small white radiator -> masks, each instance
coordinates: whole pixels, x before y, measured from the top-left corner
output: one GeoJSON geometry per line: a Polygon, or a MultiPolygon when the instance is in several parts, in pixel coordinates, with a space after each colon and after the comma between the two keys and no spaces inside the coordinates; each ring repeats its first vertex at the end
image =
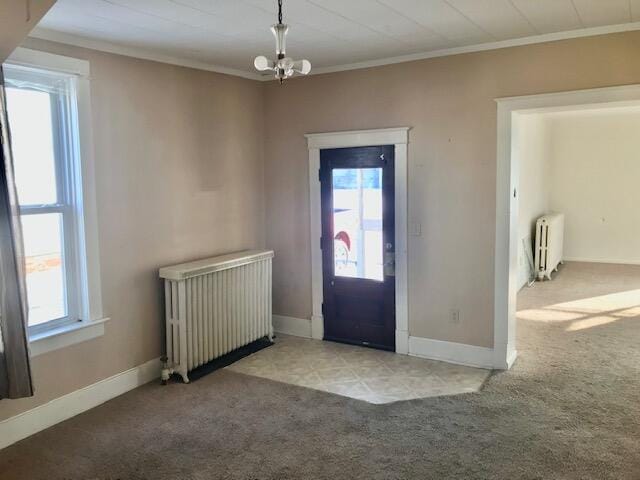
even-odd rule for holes
{"type": "Polygon", "coordinates": [[[551,280],[551,271],[557,271],[557,266],[563,262],[564,221],[564,214],[557,213],[542,216],[536,221],[535,255],[535,267],[537,275],[539,282],[545,278],[551,280]]]}
{"type": "Polygon", "coordinates": [[[188,372],[212,360],[263,337],[273,338],[272,313],[272,260],[274,253],[270,250],[254,250],[225,255],[162,268],[158,272],[165,285],[166,335],[166,363],[163,369],[162,378],[165,382],[172,373],[180,374],[184,382],[188,382],[188,372]]]}

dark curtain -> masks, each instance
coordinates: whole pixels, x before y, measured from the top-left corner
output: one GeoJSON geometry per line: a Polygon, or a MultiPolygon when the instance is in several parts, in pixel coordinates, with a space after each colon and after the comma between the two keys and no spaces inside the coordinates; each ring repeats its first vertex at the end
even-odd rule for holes
{"type": "Polygon", "coordinates": [[[22,234],[15,183],[7,115],[3,73],[0,67],[0,137],[1,141],[0,156],[0,398],[19,398],[32,396],[33,392],[27,331],[27,307],[24,257],[23,253],[22,234]]]}

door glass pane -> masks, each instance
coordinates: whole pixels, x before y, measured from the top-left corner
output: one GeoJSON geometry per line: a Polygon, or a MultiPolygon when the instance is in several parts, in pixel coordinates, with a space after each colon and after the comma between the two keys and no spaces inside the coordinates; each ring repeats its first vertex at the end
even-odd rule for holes
{"type": "Polygon", "coordinates": [[[382,168],[362,168],[358,169],[333,169],[332,176],[334,243],[334,275],[339,276],[360,278],[383,281],[383,273],[382,168]]]}
{"type": "Polygon", "coordinates": [[[45,92],[13,88],[7,88],[7,111],[11,135],[15,169],[15,176],[19,201],[21,205],[31,205],[52,204],[56,203],[57,197],[51,105],[51,94],[45,92]]]}
{"type": "Polygon", "coordinates": [[[65,275],[62,248],[62,215],[58,213],[23,215],[22,220],[24,242],[26,261],[26,278],[29,308],[29,325],[35,325],[67,316],[65,275]]]}

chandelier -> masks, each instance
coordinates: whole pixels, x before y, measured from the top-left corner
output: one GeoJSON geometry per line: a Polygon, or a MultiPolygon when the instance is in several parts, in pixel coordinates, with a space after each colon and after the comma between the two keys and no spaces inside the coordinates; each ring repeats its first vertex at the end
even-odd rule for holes
{"type": "Polygon", "coordinates": [[[276,40],[276,48],[277,60],[271,60],[264,56],[257,56],[254,61],[255,68],[259,71],[274,71],[276,77],[281,84],[285,79],[290,77],[297,73],[305,75],[309,73],[311,69],[311,63],[306,59],[295,61],[289,57],[286,57],[285,46],[285,42],[288,31],[288,25],[282,23],[282,0],[278,0],[278,23],[272,26],[271,30],[276,40]]]}

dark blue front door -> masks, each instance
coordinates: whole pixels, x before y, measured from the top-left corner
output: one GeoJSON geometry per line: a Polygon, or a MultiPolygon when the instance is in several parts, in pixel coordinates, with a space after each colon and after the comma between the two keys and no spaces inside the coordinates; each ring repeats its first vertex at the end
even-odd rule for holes
{"type": "Polygon", "coordinates": [[[324,339],[363,345],[395,351],[395,284],[394,147],[390,145],[322,150],[320,175],[322,218],[323,296],[324,339]]]}

